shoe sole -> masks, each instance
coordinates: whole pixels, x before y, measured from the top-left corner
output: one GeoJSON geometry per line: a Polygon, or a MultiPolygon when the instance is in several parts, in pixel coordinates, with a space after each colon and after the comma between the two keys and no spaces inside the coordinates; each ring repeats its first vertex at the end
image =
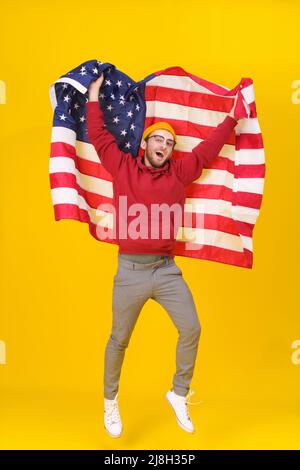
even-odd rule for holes
{"type": "Polygon", "coordinates": [[[195,433],[195,430],[190,430],[185,427],[180,421],[177,416],[176,412],[173,406],[166,393],[166,395],[165,396],[173,411],[175,415],[177,423],[183,430],[191,434],[195,433]]]}
{"type": "Polygon", "coordinates": [[[108,431],[108,430],[105,426],[104,424],[104,428],[109,436],[113,438],[117,438],[121,437],[121,436],[123,432],[123,429],[120,434],[116,435],[113,434],[108,431]]]}

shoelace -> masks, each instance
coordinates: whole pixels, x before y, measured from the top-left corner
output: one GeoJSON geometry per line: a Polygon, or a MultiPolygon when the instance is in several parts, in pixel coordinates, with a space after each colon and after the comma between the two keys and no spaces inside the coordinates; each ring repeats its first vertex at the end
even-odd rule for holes
{"type": "Polygon", "coordinates": [[[186,397],[186,403],[192,405],[198,405],[203,403],[203,401],[194,402],[190,402],[188,399],[194,394],[195,394],[195,391],[191,390],[190,389],[186,397]]]}
{"type": "Polygon", "coordinates": [[[116,396],[112,402],[107,405],[106,409],[107,417],[110,423],[118,423],[120,420],[120,416],[118,408],[117,397],[119,395],[116,395],[116,396]]]}
{"type": "Polygon", "coordinates": [[[195,392],[191,390],[190,390],[186,396],[182,400],[178,401],[178,405],[180,406],[180,412],[183,414],[184,418],[190,421],[191,421],[191,419],[189,415],[188,406],[188,404],[195,405],[197,405],[203,403],[203,401],[195,402],[191,402],[188,400],[195,392]]]}

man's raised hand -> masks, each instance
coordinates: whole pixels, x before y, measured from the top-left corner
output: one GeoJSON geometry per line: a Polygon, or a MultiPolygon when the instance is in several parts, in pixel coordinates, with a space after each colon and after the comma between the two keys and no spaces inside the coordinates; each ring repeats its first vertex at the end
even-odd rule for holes
{"type": "Polygon", "coordinates": [[[104,76],[102,72],[101,76],[97,79],[91,82],[88,89],[89,95],[89,101],[98,101],[99,97],[99,91],[104,79],[104,76]]]}

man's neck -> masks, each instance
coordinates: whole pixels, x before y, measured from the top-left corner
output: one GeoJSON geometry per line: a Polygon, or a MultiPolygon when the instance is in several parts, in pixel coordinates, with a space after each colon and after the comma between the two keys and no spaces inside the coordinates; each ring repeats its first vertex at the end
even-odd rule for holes
{"type": "Polygon", "coordinates": [[[148,161],[147,162],[144,155],[142,158],[142,162],[147,166],[153,168],[157,170],[163,167],[164,167],[166,162],[165,162],[163,166],[159,168],[155,167],[148,161]]]}

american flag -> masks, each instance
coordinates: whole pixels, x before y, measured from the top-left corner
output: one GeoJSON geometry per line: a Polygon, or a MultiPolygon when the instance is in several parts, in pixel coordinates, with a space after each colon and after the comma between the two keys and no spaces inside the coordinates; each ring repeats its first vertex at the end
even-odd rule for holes
{"type": "MultiPolygon", "coordinates": [[[[197,236],[193,244],[184,238],[184,226],[178,233],[174,254],[224,263],[249,268],[253,267],[253,231],[261,206],[265,173],[265,159],[262,136],[257,117],[252,78],[244,78],[232,89],[208,81],[191,74],[179,67],[172,67],[156,72],[137,82],[116,68],[113,64],[90,60],[61,76],[50,88],[50,100],[54,112],[51,143],[50,166],[50,184],[55,220],[72,219],[88,223],[90,232],[97,240],[104,241],[97,236],[97,224],[101,224],[101,215],[97,214],[97,207],[104,203],[113,203],[112,177],[102,166],[94,148],[88,141],[86,125],[86,106],[89,84],[103,73],[104,81],[100,89],[99,104],[104,114],[106,129],[112,133],[120,149],[131,154],[132,158],[143,153],[140,144],[144,128],[158,121],[165,120],[172,125],[177,135],[177,141],[172,158],[185,158],[194,147],[208,136],[212,129],[222,122],[231,109],[235,95],[239,93],[241,97],[239,104],[243,108],[244,118],[239,120],[232,134],[210,167],[203,170],[201,176],[186,188],[186,206],[192,213],[192,227],[197,236]],[[197,226],[199,209],[202,213],[201,226],[197,226]]],[[[116,243],[113,237],[107,237],[105,242],[116,243]]]]}

